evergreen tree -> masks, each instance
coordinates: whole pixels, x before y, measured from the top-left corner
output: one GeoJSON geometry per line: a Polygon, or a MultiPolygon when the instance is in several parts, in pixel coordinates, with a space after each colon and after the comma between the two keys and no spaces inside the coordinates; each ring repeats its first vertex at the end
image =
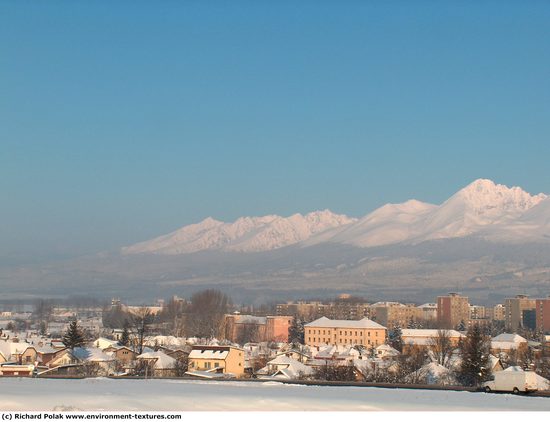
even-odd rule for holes
{"type": "Polygon", "coordinates": [[[466,386],[478,386],[490,376],[489,359],[489,339],[483,333],[478,324],[476,324],[469,329],[466,338],[460,344],[460,351],[462,360],[460,368],[458,372],[458,378],[461,383],[466,386]]]}
{"type": "Polygon", "coordinates": [[[45,336],[47,333],[47,325],[45,321],[41,321],[39,325],[39,334],[43,336],[45,336]]]}
{"type": "Polygon", "coordinates": [[[388,335],[388,339],[389,345],[400,352],[402,352],[403,347],[402,332],[401,328],[399,325],[395,325],[388,335]]]}
{"type": "Polygon", "coordinates": [[[83,346],[85,343],[85,339],[81,329],[78,325],[77,320],[75,319],[71,321],[71,322],[65,334],[62,339],[64,345],[72,349],[83,346]]]}
{"type": "Polygon", "coordinates": [[[123,331],[120,338],[119,343],[122,346],[128,346],[130,343],[129,329],[129,325],[127,319],[124,323],[123,331]]]}
{"type": "Polygon", "coordinates": [[[293,343],[297,342],[303,345],[305,340],[304,335],[304,323],[302,319],[295,317],[292,322],[292,324],[289,328],[289,341],[293,343]]]}

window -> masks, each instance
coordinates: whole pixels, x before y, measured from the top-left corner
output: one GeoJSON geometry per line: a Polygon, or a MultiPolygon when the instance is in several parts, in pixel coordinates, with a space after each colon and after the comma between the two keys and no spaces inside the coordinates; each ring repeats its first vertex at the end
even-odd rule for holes
{"type": "Polygon", "coordinates": [[[205,368],[209,369],[211,368],[211,364],[210,362],[206,362],[205,364],[205,368]]]}
{"type": "Polygon", "coordinates": [[[31,356],[26,356],[26,362],[31,362],[31,356]]]}
{"type": "Polygon", "coordinates": [[[370,338],[371,333],[369,330],[368,335],[370,338]]]}
{"type": "Polygon", "coordinates": [[[215,362],[214,365],[215,368],[218,368],[219,367],[219,363],[217,362],[215,362]]]}

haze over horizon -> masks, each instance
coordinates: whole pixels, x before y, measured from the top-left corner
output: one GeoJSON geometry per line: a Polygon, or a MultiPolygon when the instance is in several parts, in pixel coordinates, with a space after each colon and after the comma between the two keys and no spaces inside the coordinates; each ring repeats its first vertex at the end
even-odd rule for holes
{"type": "Polygon", "coordinates": [[[349,2],[345,8],[336,2],[264,3],[241,1],[238,8],[224,2],[132,3],[132,14],[127,13],[129,4],[91,4],[62,1],[54,3],[3,2],[0,15],[0,186],[5,197],[0,212],[0,264],[11,264],[26,260],[68,257],[116,249],[210,217],[229,222],[243,216],[288,215],[326,209],[358,218],[386,203],[400,203],[412,198],[437,205],[477,178],[486,178],[508,186],[519,186],[531,194],[550,193],[549,155],[550,69],[550,4],[543,2],[486,2],[469,5],[468,13],[460,13],[461,4],[349,2]]]}

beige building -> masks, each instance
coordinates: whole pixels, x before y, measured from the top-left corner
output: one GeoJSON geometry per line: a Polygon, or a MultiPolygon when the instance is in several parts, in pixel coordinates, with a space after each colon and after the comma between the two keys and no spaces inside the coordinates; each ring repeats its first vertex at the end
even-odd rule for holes
{"type": "Polygon", "coordinates": [[[316,302],[289,302],[285,304],[278,304],[276,308],[278,316],[283,316],[287,315],[294,316],[307,320],[312,320],[324,316],[333,319],[347,319],[354,320],[361,319],[365,317],[370,317],[370,305],[367,303],[354,301],[351,297],[344,295],[337,301],[328,303],[316,302]]]}
{"type": "Polygon", "coordinates": [[[386,327],[391,328],[397,325],[401,327],[406,327],[410,321],[418,321],[422,319],[423,313],[422,309],[413,304],[404,304],[397,302],[378,302],[371,305],[371,318],[380,324],[386,327]]]}
{"type": "Polygon", "coordinates": [[[376,347],[381,344],[385,343],[387,328],[373,321],[366,318],[359,320],[331,320],[325,317],[322,317],[304,326],[305,344],[309,346],[336,345],[359,345],[376,347]]]}
{"type": "Polygon", "coordinates": [[[211,371],[228,374],[232,374],[238,377],[242,376],[244,372],[245,355],[243,349],[231,346],[193,346],[188,358],[188,368],[190,372],[197,371],[211,371]]]}
{"type": "Polygon", "coordinates": [[[505,321],[506,312],[505,307],[503,304],[496,304],[490,311],[489,318],[490,318],[494,321],[505,321]]]}
{"type": "Polygon", "coordinates": [[[421,315],[422,320],[427,321],[433,321],[437,320],[437,304],[435,303],[426,303],[424,304],[418,306],[418,307],[421,311],[421,315]]]}
{"type": "Polygon", "coordinates": [[[518,295],[514,298],[509,298],[505,300],[505,325],[507,330],[514,332],[519,328],[524,326],[523,316],[525,311],[534,311],[536,308],[536,299],[531,299],[526,295],[518,295]]]}
{"type": "Polygon", "coordinates": [[[437,320],[440,328],[453,329],[463,322],[466,326],[470,317],[470,306],[468,301],[468,297],[461,296],[457,293],[452,292],[445,296],[439,296],[437,302],[437,320]]]}

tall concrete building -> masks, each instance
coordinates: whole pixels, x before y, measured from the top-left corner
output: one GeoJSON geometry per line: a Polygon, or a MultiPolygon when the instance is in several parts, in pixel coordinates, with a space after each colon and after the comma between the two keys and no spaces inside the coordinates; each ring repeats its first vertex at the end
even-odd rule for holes
{"type": "Polygon", "coordinates": [[[506,329],[513,332],[517,331],[519,327],[524,327],[524,311],[529,310],[535,310],[536,306],[536,299],[531,299],[526,295],[517,295],[516,297],[512,298],[505,299],[505,308],[506,312],[505,319],[505,323],[506,329]]]}
{"type": "Polygon", "coordinates": [[[550,297],[543,299],[536,299],[536,326],[537,330],[541,330],[545,334],[550,333],[550,297]]]}
{"type": "Polygon", "coordinates": [[[451,329],[455,329],[462,321],[467,326],[470,315],[470,309],[468,297],[462,296],[455,292],[451,292],[446,296],[439,296],[437,299],[437,320],[440,328],[451,329]]]}

